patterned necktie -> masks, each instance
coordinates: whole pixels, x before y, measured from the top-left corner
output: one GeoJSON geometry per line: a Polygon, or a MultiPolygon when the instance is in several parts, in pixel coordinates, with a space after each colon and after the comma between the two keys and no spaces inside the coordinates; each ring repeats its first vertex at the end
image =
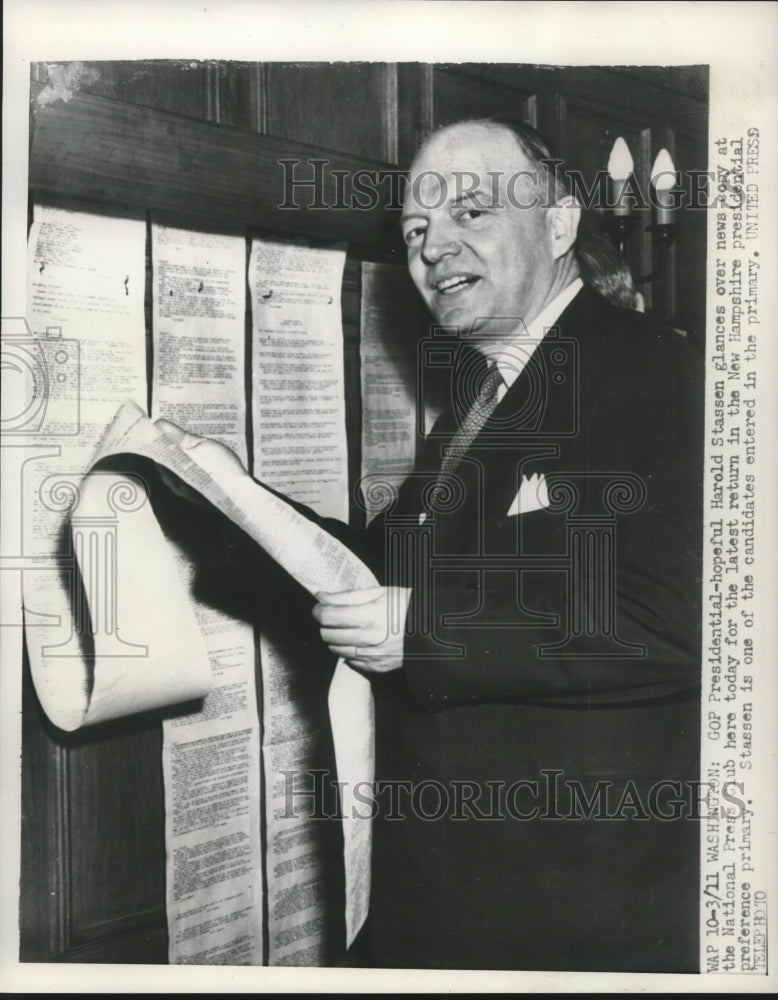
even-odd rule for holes
{"type": "Polygon", "coordinates": [[[455,470],[498,404],[498,390],[504,381],[497,365],[493,364],[487,372],[475,401],[462,423],[454,435],[445,453],[438,477],[438,482],[455,470]]]}

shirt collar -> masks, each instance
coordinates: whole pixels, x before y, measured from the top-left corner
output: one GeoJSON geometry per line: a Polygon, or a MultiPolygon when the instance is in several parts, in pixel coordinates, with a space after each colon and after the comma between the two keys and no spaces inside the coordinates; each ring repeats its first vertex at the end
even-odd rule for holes
{"type": "Polygon", "coordinates": [[[514,383],[527,363],[549,328],[553,327],[560,316],[584,285],[580,277],[575,279],[556,296],[526,328],[526,333],[520,332],[510,341],[504,345],[496,359],[496,363],[501,373],[506,389],[514,383]]]}

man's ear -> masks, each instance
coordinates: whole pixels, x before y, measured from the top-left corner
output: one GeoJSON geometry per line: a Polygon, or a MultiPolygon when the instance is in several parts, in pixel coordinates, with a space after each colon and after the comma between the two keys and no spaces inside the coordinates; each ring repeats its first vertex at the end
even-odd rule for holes
{"type": "Polygon", "coordinates": [[[548,209],[547,216],[547,222],[552,254],[555,260],[565,255],[575,242],[577,235],[581,212],[580,206],[575,198],[568,194],[548,209]]]}

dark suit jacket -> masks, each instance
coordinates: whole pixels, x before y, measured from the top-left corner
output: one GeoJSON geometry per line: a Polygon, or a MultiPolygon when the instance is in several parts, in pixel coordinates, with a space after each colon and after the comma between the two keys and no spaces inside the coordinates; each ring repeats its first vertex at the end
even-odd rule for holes
{"type": "Polygon", "coordinates": [[[530,969],[694,971],[698,964],[698,829],[693,781],[698,778],[703,378],[702,361],[682,336],[612,306],[586,287],[574,299],[498,407],[457,472],[459,497],[420,527],[416,515],[425,508],[424,491],[440,462],[440,447],[458,422],[453,410],[443,414],[394,510],[371,524],[370,538],[384,553],[417,550],[413,558],[389,556],[384,569],[386,581],[414,586],[414,631],[406,638],[404,669],[374,678],[377,719],[376,775],[379,781],[411,782],[393,812],[384,796],[375,826],[370,931],[372,961],[383,966],[530,969]],[[520,516],[506,516],[523,477],[544,474],[552,505],[520,516]]]}

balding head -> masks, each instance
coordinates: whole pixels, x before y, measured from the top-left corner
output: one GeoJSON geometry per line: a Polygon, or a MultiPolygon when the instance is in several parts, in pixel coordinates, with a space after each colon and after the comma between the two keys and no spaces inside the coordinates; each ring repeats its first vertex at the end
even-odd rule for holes
{"type": "Polygon", "coordinates": [[[567,201],[549,206],[548,180],[509,127],[478,119],[449,126],[429,136],[412,163],[403,212],[403,227],[411,275],[437,321],[460,328],[461,333],[501,341],[532,321],[577,273],[571,249],[577,229],[579,211],[567,201]]]}
{"type": "Polygon", "coordinates": [[[506,134],[512,138],[515,148],[520,155],[517,160],[515,170],[529,170],[536,179],[536,183],[542,192],[544,206],[548,207],[567,197],[571,193],[562,169],[562,160],[555,158],[542,135],[532,125],[510,121],[496,117],[467,119],[442,127],[434,132],[423,142],[414,159],[414,164],[430,143],[436,142],[451,132],[467,128],[483,130],[486,143],[500,141],[499,136],[506,134]]]}

